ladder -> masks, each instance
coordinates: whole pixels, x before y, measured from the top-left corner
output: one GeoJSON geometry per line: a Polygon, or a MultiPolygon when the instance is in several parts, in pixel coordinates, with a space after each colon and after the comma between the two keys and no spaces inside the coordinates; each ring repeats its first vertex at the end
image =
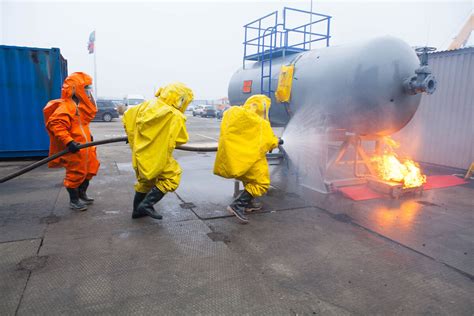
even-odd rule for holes
{"type": "Polygon", "coordinates": [[[266,51],[263,49],[261,53],[260,64],[261,62],[261,73],[260,88],[261,94],[266,95],[271,98],[271,93],[275,92],[272,88],[271,80],[272,72],[272,62],[273,48],[276,47],[276,26],[274,27],[270,27],[265,30],[262,39],[262,46],[265,47],[265,39],[268,35],[270,38],[270,42],[269,49],[266,51]],[[266,34],[268,30],[271,33],[266,34]],[[268,82],[265,85],[265,80],[268,82]],[[267,69],[267,71],[264,70],[267,69]]]}

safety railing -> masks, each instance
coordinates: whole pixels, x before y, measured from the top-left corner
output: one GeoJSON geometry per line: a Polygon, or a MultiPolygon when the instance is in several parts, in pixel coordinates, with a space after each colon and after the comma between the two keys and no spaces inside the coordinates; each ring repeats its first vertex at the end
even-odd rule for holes
{"type": "Polygon", "coordinates": [[[271,69],[273,59],[279,57],[302,52],[312,49],[312,44],[318,42],[322,42],[325,46],[329,46],[330,36],[330,22],[331,16],[303,10],[285,7],[283,11],[282,23],[279,22],[279,12],[275,11],[244,25],[245,34],[243,43],[244,45],[243,68],[245,69],[246,61],[257,61],[261,62],[261,80],[260,84],[262,93],[270,95],[271,91],[271,69]],[[297,17],[298,24],[294,25],[293,20],[297,17]],[[300,21],[306,21],[303,25],[300,21]]]}
{"type": "Polygon", "coordinates": [[[318,13],[285,7],[283,11],[282,23],[279,22],[279,12],[275,11],[251,22],[244,26],[244,48],[243,65],[245,68],[245,61],[249,60],[254,61],[260,61],[271,57],[278,57],[283,55],[301,52],[311,49],[311,44],[316,42],[325,41],[325,46],[329,46],[330,34],[330,22],[331,16],[318,13]],[[292,20],[296,17],[298,22],[303,21],[307,21],[306,23],[293,26],[292,20]]]}

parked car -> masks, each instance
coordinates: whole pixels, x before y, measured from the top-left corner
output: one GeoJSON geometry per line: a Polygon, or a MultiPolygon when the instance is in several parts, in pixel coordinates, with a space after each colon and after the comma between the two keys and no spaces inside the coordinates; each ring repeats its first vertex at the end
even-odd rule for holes
{"type": "Polygon", "coordinates": [[[229,109],[231,107],[226,107],[226,108],[218,110],[216,113],[216,118],[218,119],[222,119],[223,115],[223,113],[229,109]]]}
{"type": "Polygon", "coordinates": [[[216,117],[216,110],[214,106],[210,105],[205,105],[207,106],[204,106],[200,114],[201,117],[216,117]]]}
{"type": "Polygon", "coordinates": [[[94,120],[98,120],[107,122],[111,122],[114,118],[119,118],[119,113],[116,106],[113,101],[109,100],[97,100],[97,108],[98,110],[94,119],[94,120]]]}
{"type": "Polygon", "coordinates": [[[193,109],[193,116],[200,116],[203,110],[203,106],[201,105],[196,105],[193,109]]]}

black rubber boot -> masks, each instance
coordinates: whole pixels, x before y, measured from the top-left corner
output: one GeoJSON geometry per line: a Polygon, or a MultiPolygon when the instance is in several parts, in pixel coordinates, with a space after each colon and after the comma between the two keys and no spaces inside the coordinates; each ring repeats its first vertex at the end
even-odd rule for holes
{"type": "Polygon", "coordinates": [[[248,204],[246,208],[245,207],[245,212],[249,213],[255,211],[259,211],[263,208],[263,204],[259,202],[255,201],[255,199],[252,199],[248,204]]]}
{"type": "Polygon", "coordinates": [[[66,188],[69,194],[70,198],[70,207],[71,209],[79,211],[83,211],[87,210],[87,205],[84,204],[79,198],[79,190],[76,188],[66,188]]]}
{"type": "Polygon", "coordinates": [[[133,202],[133,207],[132,218],[134,219],[143,217],[148,215],[143,213],[139,213],[137,209],[139,204],[143,201],[147,194],[148,193],[135,192],[135,194],[133,202]]]}
{"type": "Polygon", "coordinates": [[[227,210],[233,214],[244,224],[248,223],[248,219],[245,214],[245,210],[250,202],[253,198],[251,194],[244,190],[239,195],[227,208],[227,210]]]}
{"type": "Polygon", "coordinates": [[[89,185],[89,180],[84,180],[84,181],[78,188],[79,195],[80,201],[81,199],[83,203],[88,205],[93,203],[94,201],[94,199],[88,196],[86,192],[89,185]]]}
{"type": "Polygon", "coordinates": [[[158,188],[154,187],[153,187],[149,193],[145,196],[144,200],[140,203],[139,204],[137,208],[137,214],[144,214],[144,216],[149,216],[155,219],[162,219],[162,215],[161,215],[157,212],[155,210],[153,206],[164,197],[165,194],[161,192],[158,188]]]}

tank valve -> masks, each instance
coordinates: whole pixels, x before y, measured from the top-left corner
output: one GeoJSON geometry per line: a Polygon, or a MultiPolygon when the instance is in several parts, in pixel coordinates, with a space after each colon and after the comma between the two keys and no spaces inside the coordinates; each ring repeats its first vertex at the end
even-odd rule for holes
{"type": "Polygon", "coordinates": [[[404,88],[406,92],[411,95],[416,95],[416,94],[425,92],[428,94],[433,94],[437,87],[437,82],[435,77],[431,73],[431,71],[428,66],[428,52],[436,50],[432,47],[422,47],[416,49],[416,51],[420,57],[420,67],[415,70],[415,75],[408,78],[404,81],[404,88]]]}

